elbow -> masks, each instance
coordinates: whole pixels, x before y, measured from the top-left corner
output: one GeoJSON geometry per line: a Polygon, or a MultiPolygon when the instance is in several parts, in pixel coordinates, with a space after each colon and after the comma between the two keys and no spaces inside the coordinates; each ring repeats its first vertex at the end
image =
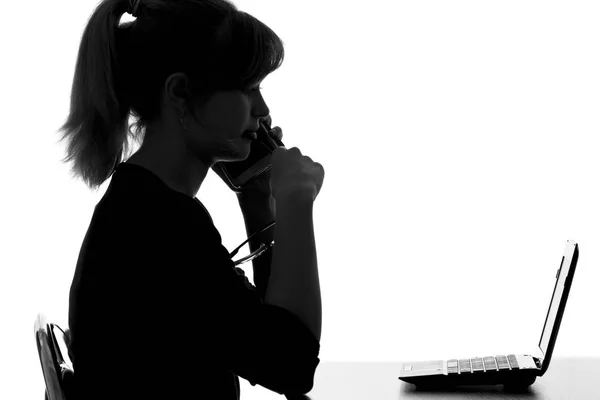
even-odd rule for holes
{"type": "Polygon", "coordinates": [[[291,395],[300,395],[308,393],[313,389],[316,369],[320,361],[318,356],[311,365],[306,366],[294,373],[288,375],[284,381],[284,386],[280,392],[280,394],[291,395]]]}
{"type": "Polygon", "coordinates": [[[299,362],[285,367],[281,365],[277,368],[268,374],[269,378],[262,381],[258,380],[256,382],[269,389],[282,395],[300,395],[308,393],[313,389],[316,366],[320,361],[317,357],[311,366],[304,364],[301,368],[299,362]]]}
{"type": "Polygon", "coordinates": [[[280,394],[288,396],[295,395],[295,396],[302,395],[309,393],[313,389],[314,383],[314,372],[313,374],[309,374],[303,377],[296,377],[291,379],[284,383],[281,387],[272,389],[280,394]]]}
{"type": "Polygon", "coordinates": [[[293,394],[297,395],[309,393],[313,389],[314,383],[314,371],[302,380],[298,382],[298,385],[288,394],[293,394]]]}
{"type": "Polygon", "coordinates": [[[289,387],[285,394],[293,394],[297,395],[309,393],[313,389],[314,381],[315,369],[313,368],[300,376],[293,382],[293,386],[289,387]]]}
{"type": "Polygon", "coordinates": [[[276,371],[271,371],[263,377],[253,376],[244,377],[249,381],[252,386],[258,384],[272,391],[282,395],[302,395],[310,392],[313,388],[314,384],[315,368],[299,370],[297,367],[292,370],[279,369],[276,371]]]}

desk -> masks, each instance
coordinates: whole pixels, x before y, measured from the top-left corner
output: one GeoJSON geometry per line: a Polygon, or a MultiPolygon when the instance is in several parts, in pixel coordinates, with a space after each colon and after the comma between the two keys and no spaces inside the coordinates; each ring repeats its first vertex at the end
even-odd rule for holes
{"type": "Polygon", "coordinates": [[[390,362],[321,362],[317,368],[313,390],[304,396],[287,398],[291,400],[381,400],[414,399],[426,400],[433,399],[520,399],[543,400],[600,400],[600,358],[567,358],[553,357],[548,371],[523,393],[506,393],[501,386],[471,388],[459,391],[432,391],[418,390],[415,386],[399,380],[400,363],[390,362]]]}

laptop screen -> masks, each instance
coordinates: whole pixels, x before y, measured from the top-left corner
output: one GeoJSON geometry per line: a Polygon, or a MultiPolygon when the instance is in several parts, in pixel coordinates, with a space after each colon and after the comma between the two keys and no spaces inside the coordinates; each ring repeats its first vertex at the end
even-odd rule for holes
{"type": "Polygon", "coordinates": [[[564,254],[558,271],[554,289],[539,344],[540,349],[543,353],[545,358],[549,358],[553,349],[560,322],[570,287],[571,282],[577,260],[576,250],[577,244],[572,241],[568,241],[566,245],[564,254]]]}

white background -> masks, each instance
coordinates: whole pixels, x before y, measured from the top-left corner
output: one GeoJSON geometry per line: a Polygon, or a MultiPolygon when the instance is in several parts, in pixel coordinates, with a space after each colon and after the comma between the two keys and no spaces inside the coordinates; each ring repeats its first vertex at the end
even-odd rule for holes
{"type": "MultiPolygon", "coordinates": [[[[270,26],[285,42],[286,57],[282,67],[264,80],[262,92],[270,108],[274,126],[282,126],[286,147],[295,146],[325,167],[325,183],[315,203],[314,218],[323,306],[322,361],[389,361],[498,354],[532,350],[537,346],[566,239],[578,241],[581,254],[554,356],[599,356],[597,314],[600,253],[599,131],[600,125],[600,3],[593,1],[326,1],[238,0],[237,6],[270,26]]],[[[93,194],[82,181],[71,179],[57,131],[67,115],[75,62],[82,33],[97,1],[34,1],[4,4],[0,38],[3,56],[1,102],[4,142],[0,171],[2,175],[0,305],[1,330],[0,399],[42,399],[44,385],[32,327],[39,311],[66,329],[69,291],[78,253],[94,208],[110,182],[93,194]]],[[[230,251],[245,239],[245,227],[235,196],[211,171],[199,193],[230,251]]]]}

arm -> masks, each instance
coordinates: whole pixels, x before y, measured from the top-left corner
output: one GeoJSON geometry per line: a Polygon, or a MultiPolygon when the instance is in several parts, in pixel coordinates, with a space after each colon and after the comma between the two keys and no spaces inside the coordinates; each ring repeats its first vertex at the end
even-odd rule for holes
{"type": "MultiPolygon", "coordinates": [[[[275,220],[275,209],[273,200],[270,194],[254,196],[238,194],[238,200],[244,219],[248,237],[254,233],[259,231],[275,220]]],[[[254,283],[261,298],[264,300],[271,269],[273,246],[264,253],[252,261],[253,265],[253,271],[254,283]]],[[[274,239],[275,225],[262,233],[254,236],[249,242],[250,250],[254,251],[258,249],[261,243],[269,244],[274,239]]]]}
{"type": "MultiPolygon", "coordinates": [[[[312,335],[313,342],[295,342],[291,352],[287,346],[292,336],[277,334],[269,340],[263,332],[262,339],[275,344],[275,336],[287,344],[278,348],[275,352],[293,365],[297,381],[285,383],[287,390],[276,386],[267,386],[266,382],[260,384],[280,393],[306,393],[313,388],[314,372],[320,360],[312,353],[315,345],[318,356],[321,331],[321,304],[312,219],[312,203],[303,205],[285,204],[279,206],[282,210],[275,226],[249,240],[251,251],[258,249],[261,243],[270,243],[277,234],[276,245],[257,258],[253,260],[254,281],[259,295],[265,305],[277,306],[268,310],[271,317],[280,316],[281,320],[287,320],[291,314],[304,325],[294,331],[294,335],[312,335]],[[272,270],[288,275],[274,280],[271,274],[272,270]],[[274,251],[280,251],[278,263],[274,261],[274,251]],[[290,290],[290,286],[298,282],[302,285],[290,290]],[[266,301],[267,289],[271,293],[269,301],[266,301]],[[281,241],[284,245],[276,246],[281,241]],[[290,244],[295,248],[290,250],[290,244]]],[[[238,199],[244,218],[248,236],[260,230],[276,219],[276,204],[271,195],[249,194],[245,197],[238,193],[238,199]]],[[[274,366],[271,376],[274,382],[285,382],[291,373],[284,363],[274,362],[263,354],[259,357],[267,364],[274,366]],[[283,371],[283,376],[278,375],[283,371]]],[[[251,377],[247,376],[251,384],[256,385],[251,377]]],[[[273,328],[267,328],[270,334],[273,328]]]]}
{"type": "MultiPolygon", "coordinates": [[[[322,320],[322,308],[312,213],[313,203],[296,203],[286,202],[280,205],[281,213],[275,226],[253,237],[249,242],[251,251],[258,249],[261,243],[269,244],[276,236],[275,245],[253,261],[254,282],[260,296],[265,303],[279,306],[297,315],[309,328],[318,341],[320,341],[322,320]],[[270,285],[277,286],[272,289],[270,285]]],[[[245,222],[248,236],[259,231],[275,219],[275,207],[271,196],[247,196],[237,195],[245,222]]]]}
{"type": "Polygon", "coordinates": [[[321,298],[313,223],[313,202],[289,197],[277,203],[277,223],[275,227],[275,243],[273,251],[273,264],[265,299],[265,303],[281,307],[293,313],[305,324],[319,342],[321,336],[322,314],[321,298]]]}
{"type": "MultiPolygon", "coordinates": [[[[306,393],[312,388],[316,368],[320,361],[318,357],[320,345],[304,322],[293,313],[281,307],[264,304],[257,290],[249,288],[239,274],[232,268],[227,249],[222,246],[221,237],[199,207],[182,201],[169,208],[162,218],[163,224],[150,224],[141,230],[146,234],[143,243],[148,246],[145,256],[150,264],[170,265],[167,275],[161,270],[151,275],[156,283],[141,286],[155,296],[154,287],[163,286],[171,289],[167,301],[161,299],[158,307],[150,307],[144,302],[144,311],[153,316],[161,311],[163,319],[175,324],[181,322],[186,325],[175,336],[178,340],[165,350],[175,359],[187,361],[185,377],[197,376],[209,366],[221,369],[225,368],[254,385],[258,384],[279,393],[306,393]],[[173,233],[168,235],[157,235],[156,231],[173,233]]],[[[259,196],[252,201],[247,197],[241,201],[244,215],[256,223],[272,222],[265,217],[266,221],[255,218],[259,214],[258,199],[267,197],[259,196]]],[[[257,259],[262,259],[266,253],[257,259]]]]}

